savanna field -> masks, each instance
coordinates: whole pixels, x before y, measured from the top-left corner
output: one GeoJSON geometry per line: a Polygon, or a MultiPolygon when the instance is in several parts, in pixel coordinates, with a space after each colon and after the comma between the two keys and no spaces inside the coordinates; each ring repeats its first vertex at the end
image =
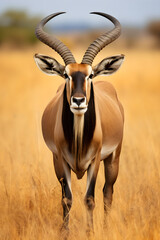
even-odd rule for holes
{"type": "MultiPolygon", "coordinates": [[[[62,63],[60,57],[56,55],[54,51],[40,45],[35,49],[4,51],[0,51],[0,179],[0,240],[39,240],[62,239],[61,232],[62,217],[61,196],[61,187],[55,175],[51,153],[44,143],[41,131],[41,117],[44,109],[55,93],[58,87],[64,80],[58,77],[51,77],[44,74],[37,68],[33,58],[34,53],[39,52],[55,57],[62,63]]],[[[108,47],[97,56],[94,63],[96,64],[105,57],[121,53],[126,55],[125,61],[118,72],[108,77],[100,77],[106,81],[110,81],[115,87],[125,110],[125,123],[124,138],[119,173],[114,189],[113,204],[108,219],[108,229],[103,231],[103,199],[102,190],[104,183],[103,164],[101,164],[96,185],[94,219],[95,235],[92,239],[101,240],[160,240],[160,234],[160,54],[157,50],[141,49],[113,49],[108,47]]],[[[74,240],[86,239],[86,213],[83,199],[85,194],[86,186],[86,173],[82,180],[77,180],[75,174],[72,174],[73,205],[70,214],[70,232],[69,239],[74,240]]],[[[84,52],[73,50],[76,59],[80,61],[84,52]]],[[[96,81],[101,78],[97,76],[96,81]]]]}

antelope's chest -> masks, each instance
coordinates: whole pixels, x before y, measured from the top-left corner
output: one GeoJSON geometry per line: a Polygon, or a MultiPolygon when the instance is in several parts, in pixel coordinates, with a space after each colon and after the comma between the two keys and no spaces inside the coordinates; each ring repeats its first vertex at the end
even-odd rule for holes
{"type": "Polygon", "coordinates": [[[89,166],[94,159],[96,155],[97,150],[93,143],[91,144],[87,150],[84,153],[82,149],[82,154],[78,155],[77,156],[75,152],[70,152],[67,146],[62,149],[62,153],[63,157],[67,163],[68,163],[71,168],[76,174],[80,172],[83,173],[87,170],[89,166]]]}

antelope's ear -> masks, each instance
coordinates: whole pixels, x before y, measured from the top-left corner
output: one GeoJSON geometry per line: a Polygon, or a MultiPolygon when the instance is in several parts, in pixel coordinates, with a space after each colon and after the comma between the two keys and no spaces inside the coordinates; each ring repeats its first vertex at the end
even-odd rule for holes
{"type": "Polygon", "coordinates": [[[39,54],[35,54],[34,58],[36,63],[40,70],[49,75],[58,75],[64,77],[64,70],[66,68],[57,61],[53,58],[51,57],[39,54]]]}
{"type": "Polygon", "coordinates": [[[95,77],[99,75],[108,75],[112,74],[117,71],[120,67],[124,60],[124,56],[122,53],[121,55],[113,56],[103,59],[99,64],[93,67],[94,76],[92,77],[95,77]]]}

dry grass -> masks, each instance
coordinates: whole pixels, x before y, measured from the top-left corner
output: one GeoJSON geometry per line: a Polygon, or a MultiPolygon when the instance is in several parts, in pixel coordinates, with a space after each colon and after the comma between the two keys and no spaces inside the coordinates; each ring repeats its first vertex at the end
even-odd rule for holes
{"type": "MultiPolygon", "coordinates": [[[[1,98],[0,107],[0,168],[0,240],[6,240],[61,239],[59,232],[62,221],[61,196],[60,186],[56,178],[52,164],[52,155],[45,145],[41,132],[41,116],[45,107],[54,94],[57,88],[63,80],[53,77],[46,76],[37,69],[33,60],[34,50],[20,52],[1,52],[0,63],[1,86],[0,91],[1,98]]],[[[128,50],[115,51],[111,49],[97,55],[96,63],[103,57],[105,52],[109,55],[120,53],[126,54],[126,60],[120,71],[108,79],[114,83],[125,110],[125,131],[123,148],[121,158],[119,176],[115,186],[114,199],[112,209],[108,218],[108,230],[103,232],[103,211],[102,190],[104,182],[103,165],[100,169],[96,187],[96,207],[94,213],[95,239],[122,240],[160,240],[160,234],[160,129],[160,67],[160,53],[151,51],[128,50]]],[[[72,173],[73,205],[70,216],[70,240],[86,239],[85,230],[86,218],[83,200],[85,190],[86,176],[79,182],[72,173]]],[[[40,53],[47,53],[48,48],[44,48],[40,53]]],[[[76,57],[80,59],[78,52],[76,57]]]]}

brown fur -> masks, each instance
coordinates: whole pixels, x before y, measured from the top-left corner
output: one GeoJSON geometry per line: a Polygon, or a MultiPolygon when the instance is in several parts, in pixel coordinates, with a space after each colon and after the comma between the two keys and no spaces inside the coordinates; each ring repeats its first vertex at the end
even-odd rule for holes
{"type": "MultiPolygon", "coordinates": [[[[79,118],[76,116],[74,120],[74,140],[73,151],[69,151],[68,147],[68,143],[65,138],[62,123],[63,100],[65,84],[62,84],[59,88],[56,95],[46,108],[43,115],[42,122],[42,129],[45,142],[53,153],[54,159],[55,172],[62,186],[62,190],[67,200],[67,205],[63,205],[64,211],[64,226],[68,228],[69,215],[69,211],[71,207],[72,198],[70,182],[71,182],[71,168],[76,174],[78,179],[81,179],[87,169],[87,189],[85,199],[87,210],[88,228],[93,230],[93,210],[95,205],[94,200],[94,192],[100,161],[103,160],[105,168],[105,184],[103,189],[104,201],[104,211],[107,213],[112,201],[113,187],[117,177],[118,173],[119,159],[123,135],[124,114],[122,106],[118,99],[114,87],[108,82],[100,81],[102,82],[93,82],[94,103],[96,122],[92,138],[83,154],[83,143],[82,145],[84,122],[83,118],[79,118]]],[[[73,74],[74,71],[82,71],[87,77],[91,72],[91,67],[85,64],[71,64],[66,67],[67,75],[73,74]]],[[[70,80],[68,80],[66,84],[66,92],[68,104],[70,104],[71,93],[70,85],[70,80]]],[[[86,93],[87,101],[88,102],[90,98],[91,88],[91,80],[87,80],[87,89],[86,93]]],[[[88,129],[86,129],[84,134],[88,135],[88,129]]],[[[75,87],[72,81],[71,87],[75,87]]],[[[71,124],[69,121],[65,124],[71,124]]],[[[69,107],[68,110],[71,115],[69,107]]]]}

